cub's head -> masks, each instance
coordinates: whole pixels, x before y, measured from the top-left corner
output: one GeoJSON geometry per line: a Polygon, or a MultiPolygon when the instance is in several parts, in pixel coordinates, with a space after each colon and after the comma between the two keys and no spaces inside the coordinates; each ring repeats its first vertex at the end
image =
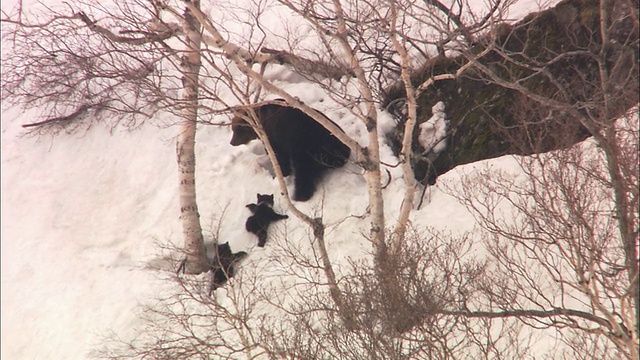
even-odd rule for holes
{"type": "Polygon", "coordinates": [[[217,245],[217,254],[219,258],[220,258],[231,255],[232,254],[230,246],[228,242],[225,242],[227,243],[217,245]]]}
{"type": "Polygon", "coordinates": [[[273,206],[274,204],[274,195],[272,194],[259,194],[258,192],[257,197],[257,204],[265,203],[269,205],[269,206],[273,206]]]}
{"type": "Polygon", "coordinates": [[[243,117],[247,117],[246,113],[239,113],[232,118],[231,122],[233,135],[230,144],[233,146],[238,146],[244,144],[246,144],[252,140],[259,138],[256,133],[251,126],[243,117]]]}

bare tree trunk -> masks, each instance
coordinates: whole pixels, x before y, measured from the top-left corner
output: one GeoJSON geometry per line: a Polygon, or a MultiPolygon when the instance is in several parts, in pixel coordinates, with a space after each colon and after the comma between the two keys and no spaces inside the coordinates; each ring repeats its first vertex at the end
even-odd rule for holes
{"type": "MultiPolygon", "coordinates": [[[[602,134],[596,133],[596,138],[605,154],[615,199],[615,215],[618,222],[622,247],[625,253],[625,263],[629,279],[630,287],[629,291],[633,297],[635,312],[635,324],[636,332],[640,331],[640,293],[638,284],[640,273],[640,269],[638,249],[638,241],[633,229],[635,209],[630,205],[629,197],[633,190],[626,188],[621,168],[622,164],[620,150],[617,146],[616,127],[612,124],[605,128],[602,134]]],[[[603,40],[598,58],[599,71],[601,82],[603,101],[601,118],[607,123],[613,116],[613,99],[615,95],[612,84],[612,80],[607,65],[607,50],[612,44],[609,34],[611,25],[609,9],[614,5],[609,0],[600,0],[600,35],[603,40]]]]}
{"type": "MultiPolygon", "coordinates": [[[[187,7],[184,14],[184,27],[186,51],[180,62],[183,90],[181,101],[182,105],[181,130],[177,140],[177,158],[179,173],[179,197],[184,239],[184,251],[186,255],[186,262],[182,265],[187,273],[196,274],[209,270],[196,201],[195,180],[195,156],[194,152],[196,128],[198,113],[199,72],[201,65],[200,53],[201,47],[200,25],[187,7]]],[[[108,40],[114,46],[103,52],[117,54],[138,51],[152,51],[152,45],[168,39],[178,34],[176,27],[167,26],[158,32],[141,31],[137,29],[115,33],[110,28],[102,26],[83,11],[79,11],[70,16],[58,15],[57,18],[75,21],[79,20],[91,31],[108,40]]],[[[125,100],[123,103],[127,110],[122,110],[110,103],[112,98],[101,102],[78,104],[77,109],[69,115],[52,117],[47,120],[24,125],[27,127],[35,127],[48,124],[66,124],[83,118],[94,112],[108,108],[117,116],[119,111],[125,114],[144,114],[139,108],[130,106],[125,100]]],[[[113,77],[122,79],[123,84],[136,80],[141,81],[152,73],[153,65],[142,60],[137,60],[144,65],[139,72],[140,65],[124,68],[114,76],[109,72],[113,77]]],[[[144,100],[155,105],[162,100],[154,98],[144,100]]],[[[101,73],[96,69],[86,69],[88,74],[101,73]]],[[[162,93],[165,89],[153,89],[153,93],[162,93]]],[[[199,1],[195,1],[190,5],[199,8],[199,1]]],[[[115,67],[127,65],[129,63],[117,63],[115,67]]],[[[91,60],[100,58],[99,52],[91,60]]],[[[85,61],[90,64],[97,61],[85,61]]],[[[117,15],[109,14],[117,19],[117,15]]]]}
{"type": "MultiPolygon", "coordinates": [[[[405,187],[404,197],[399,214],[397,222],[392,235],[391,249],[393,254],[401,254],[405,235],[413,205],[415,190],[415,180],[411,160],[412,151],[413,131],[417,121],[417,103],[416,98],[417,92],[412,84],[411,75],[411,60],[406,50],[406,43],[401,43],[395,32],[391,32],[390,37],[395,49],[401,57],[401,76],[406,94],[407,118],[405,125],[401,151],[399,155],[402,168],[405,187]]],[[[392,10],[391,14],[392,30],[397,29],[397,8],[395,2],[392,0],[390,6],[392,10]]]]}
{"type": "MultiPolygon", "coordinates": [[[[186,8],[184,16],[187,49],[187,53],[183,56],[181,65],[183,70],[183,96],[184,106],[181,130],[177,140],[177,157],[179,173],[179,197],[184,240],[184,249],[186,260],[184,271],[190,274],[199,274],[209,269],[202,233],[196,199],[195,164],[195,140],[198,111],[198,78],[201,65],[200,54],[201,41],[200,32],[200,24],[193,16],[190,10],[186,8]]],[[[199,8],[200,2],[197,0],[192,2],[193,7],[199,8]]]]}
{"type": "Polygon", "coordinates": [[[347,307],[343,294],[338,285],[337,278],[327,250],[325,238],[325,226],[322,221],[322,218],[312,218],[298,209],[292,202],[287,190],[287,188],[282,171],[274,150],[260,122],[257,117],[253,117],[250,121],[262,143],[264,144],[267,154],[273,166],[275,174],[280,186],[282,196],[289,210],[299,219],[308,225],[313,231],[314,239],[314,243],[317,247],[322,261],[322,269],[327,279],[330,290],[330,295],[346,328],[351,330],[356,328],[356,320],[352,310],[347,307]]]}

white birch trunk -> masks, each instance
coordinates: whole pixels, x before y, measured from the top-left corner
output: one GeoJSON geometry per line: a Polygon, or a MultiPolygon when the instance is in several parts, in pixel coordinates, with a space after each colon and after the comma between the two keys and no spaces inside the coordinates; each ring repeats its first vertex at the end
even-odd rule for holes
{"type": "MultiPolygon", "coordinates": [[[[181,124],[181,131],[177,139],[177,158],[179,173],[179,198],[184,241],[184,251],[186,258],[184,272],[191,274],[198,274],[208,270],[209,266],[206,255],[196,198],[195,165],[195,141],[198,104],[198,78],[201,65],[200,53],[201,41],[199,30],[200,26],[197,20],[192,16],[191,12],[188,8],[185,12],[185,41],[187,45],[187,51],[183,57],[181,65],[183,73],[183,99],[184,103],[183,118],[181,124]]],[[[193,6],[199,8],[199,1],[193,1],[193,6]]]]}
{"type": "MultiPolygon", "coordinates": [[[[404,85],[406,94],[408,115],[405,125],[401,151],[399,155],[402,167],[405,186],[405,191],[403,200],[397,221],[391,239],[391,253],[395,255],[400,253],[404,244],[405,235],[413,205],[415,190],[415,181],[413,169],[411,164],[413,133],[414,128],[417,121],[417,109],[416,92],[411,81],[411,64],[409,55],[406,50],[405,43],[398,38],[395,32],[391,32],[390,36],[395,49],[401,58],[401,75],[404,85]]],[[[397,16],[397,10],[395,2],[391,1],[390,4],[392,11],[392,30],[396,30],[397,16]]]]}

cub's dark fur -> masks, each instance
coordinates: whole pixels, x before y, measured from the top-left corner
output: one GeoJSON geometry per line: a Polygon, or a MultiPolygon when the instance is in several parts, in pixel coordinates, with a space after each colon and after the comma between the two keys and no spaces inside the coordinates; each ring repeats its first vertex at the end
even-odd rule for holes
{"type": "Polygon", "coordinates": [[[267,204],[272,207],[273,207],[274,203],[274,195],[272,194],[268,195],[264,194],[259,194],[258,192],[257,196],[257,200],[256,204],[266,203],[267,204]]]}
{"type": "Polygon", "coordinates": [[[258,237],[258,247],[264,247],[267,239],[267,232],[269,225],[273,222],[288,218],[288,216],[279,214],[272,209],[273,203],[273,195],[267,195],[257,194],[258,204],[249,204],[245,206],[254,214],[248,218],[245,224],[246,231],[256,234],[258,237]]]}
{"type": "Polygon", "coordinates": [[[211,277],[209,292],[209,296],[218,288],[222,286],[227,282],[229,278],[233,277],[235,273],[235,265],[247,255],[247,253],[243,251],[233,254],[230,247],[227,241],[227,243],[217,245],[216,252],[212,262],[211,277]]]}

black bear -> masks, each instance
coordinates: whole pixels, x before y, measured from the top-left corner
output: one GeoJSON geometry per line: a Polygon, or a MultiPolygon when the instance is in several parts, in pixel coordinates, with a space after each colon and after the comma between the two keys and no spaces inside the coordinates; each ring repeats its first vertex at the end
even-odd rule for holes
{"type": "Polygon", "coordinates": [[[247,255],[247,253],[242,251],[237,253],[232,253],[232,252],[228,242],[217,246],[215,255],[212,262],[211,277],[209,292],[209,296],[218,288],[224,285],[228,279],[234,276],[235,272],[235,265],[247,255]]]}
{"type": "Polygon", "coordinates": [[[246,220],[245,227],[247,231],[257,235],[258,237],[258,247],[265,247],[267,236],[267,229],[272,222],[288,218],[288,216],[279,214],[272,209],[273,201],[273,195],[265,195],[257,194],[258,204],[249,204],[245,206],[254,214],[246,220]]]}
{"type": "MultiPolygon", "coordinates": [[[[333,135],[325,128],[303,112],[295,108],[283,104],[268,104],[259,106],[254,109],[273,149],[284,176],[294,175],[294,181],[295,189],[293,199],[297,201],[307,201],[313,196],[318,182],[327,169],[342,167],[347,161],[350,155],[350,148],[333,135]]],[[[240,113],[232,119],[232,128],[233,134],[230,145],[237,146],[258,138],[257,134],[245,119],[248,115],[246,111],[240,113]]],[[[330,121],[337,126],[339,126],[325,116],[330,121]]]]}

